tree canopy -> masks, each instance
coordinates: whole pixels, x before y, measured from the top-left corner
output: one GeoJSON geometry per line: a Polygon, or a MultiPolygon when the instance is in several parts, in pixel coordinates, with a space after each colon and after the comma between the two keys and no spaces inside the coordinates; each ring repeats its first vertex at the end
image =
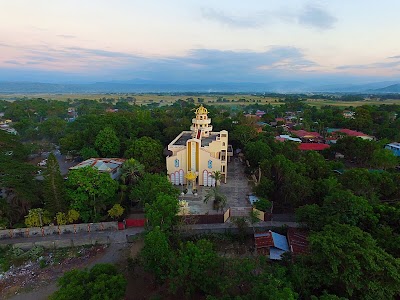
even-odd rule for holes
{"type": "Polygon", "coordinates": [[[91,269],[77,270],[67,271],[58,281],[59,290],[49,297],[52,300],[67,300],[86,299],[93,300],[100,299],[119,300],[124,299],[127,282],[123,275],[118,272],[115,266],[108,264],[97,264],[91,269]]]}
{"type": "Polygon", "coordinates": [[[118,183],[112,179],[108,173],[103,173],[89,166],[77,169],[70,172],[67,183],[67,191],[68,195],[71,200],[71,207],[75,209],[79,212],[80,216],[85,222],[98,220],[102,217],[101,213],[105,210],[106,206],[112,204],[118,188],[118,183]]]}

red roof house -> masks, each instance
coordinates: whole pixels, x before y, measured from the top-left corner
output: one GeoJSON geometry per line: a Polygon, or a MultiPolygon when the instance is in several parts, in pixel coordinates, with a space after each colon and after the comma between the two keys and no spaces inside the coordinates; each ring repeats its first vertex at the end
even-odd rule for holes
{"type": "Polygon", "coordinates": [[[321,151],[331,147],[327,144],[317,143],[302,143],[298,145],[298,149],[304,151],[321,151]]]}
{"type": "Polygon", "coordinates": [[[361,138],[371,140],[374,138],[362,132],[357,131],[348,129],[341,129],[336,132],[340,132],[345,134],[349,136],[352,136],[361,138]]]}
{"type": "Polygon", "coordinates": [[[319,139],[323,137],[317,132],[310,132],[303,130],[292,130],[291,133],[299,137],[299,138],[312,139],[319,139]]]}

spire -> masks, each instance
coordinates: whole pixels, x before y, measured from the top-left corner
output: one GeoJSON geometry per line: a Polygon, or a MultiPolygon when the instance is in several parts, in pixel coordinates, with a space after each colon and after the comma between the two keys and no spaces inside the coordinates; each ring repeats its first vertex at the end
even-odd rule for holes
{"type": "Polygon", "coordinates": [[[208,116],[208,110],[204,107],[201,104],[195,111],[195,118],[192,119],[192,125],[190,128],[193,133],[193,136],[199,139],[201,139],[201,137],[208,137],[212,130],[211,120],[208,116]]]}

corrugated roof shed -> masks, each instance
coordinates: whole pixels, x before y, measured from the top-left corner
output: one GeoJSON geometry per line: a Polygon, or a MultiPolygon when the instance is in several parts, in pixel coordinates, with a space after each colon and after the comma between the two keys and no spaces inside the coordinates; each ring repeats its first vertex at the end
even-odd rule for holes
{"type": "Polygon", "coordinates": [[[84,161],[70,168],[71,170],[76,169],[82,168],[88,166],[90,166],[104,172],[110,172],[118,167],[119,167],[124,163],[125,159],[117,158],[91,158],[89,159],[84,161]]]}
{"type": "Polygon", "coordinates": [[[267,247],[271,247],[274,245],[271,232],[266,232],[262,233],[256,233],[254,234],[255,240],[255,245],[257,249],[267,247]]]}
{"type": "Polygon", "coordinates": [[[272,260],[281,260],[282,258],[282,256],[286,251],[273,247],[271,247],[270,250],[269,254],[269,258],[272,260]]]}
{"type": "Polygon", "coordinates": [[[287,239],[285,236],[274,232],[270,232],[272,233],[272,237],[274,245],[274,247],[285,251],[289,251],[289,247],[287,239]]]}
{"type": "Polygon", "coordinates": [[[294,256],[305,253],[308,253],[309,251],[308,231],[304,229],[293,228],[289,228],[287,234],[289,247],[293,255],[294,256]]]}
{"type": "Polygon", "coordinates": [[[270,231],[266,232],[260,233],[254,233],[255,241],[255,247],[259,253],[265,253],[264,249],[269,249],[269,255],[271,260],[280,260],[282,259],[281,255],[284,253],[289,251],[289,246],[286,237],[280,234],[270,231]]]}

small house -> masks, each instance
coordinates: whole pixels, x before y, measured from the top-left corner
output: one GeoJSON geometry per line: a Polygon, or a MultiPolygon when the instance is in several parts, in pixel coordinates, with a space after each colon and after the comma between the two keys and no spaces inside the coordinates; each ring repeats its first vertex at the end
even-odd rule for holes
{"type": "Polygon", "coordinates": [[[255,247],[258,254],[263,255],[267,255],[272,260],[281,260],[283,254],[290,251],[287,239],[285,236],[271,231],[270,229],[268,232],[255,233],[254,235],[255,243],[255,247]]]}
{"type": "Polygon", "coordinates": [[[393,152],[394,155],[399,157],[400,155],[400,143],[394,142],[396,143],[392,143],[385,145],[385,149],[387,149],[393,152]]]}
{"type": "Polygon", "coordinates": [[[69,168],[69,170],[73,170],[89,166],[96,169],[100,172],[102,172],[109,173],[112,179],[114,179],[114,180],[119,178],[121,174],[121,170],[122,165],[125,161],[125,159],[117,158],[91,158],[89,159],[84,161],[73,167],[69,168]]]}

